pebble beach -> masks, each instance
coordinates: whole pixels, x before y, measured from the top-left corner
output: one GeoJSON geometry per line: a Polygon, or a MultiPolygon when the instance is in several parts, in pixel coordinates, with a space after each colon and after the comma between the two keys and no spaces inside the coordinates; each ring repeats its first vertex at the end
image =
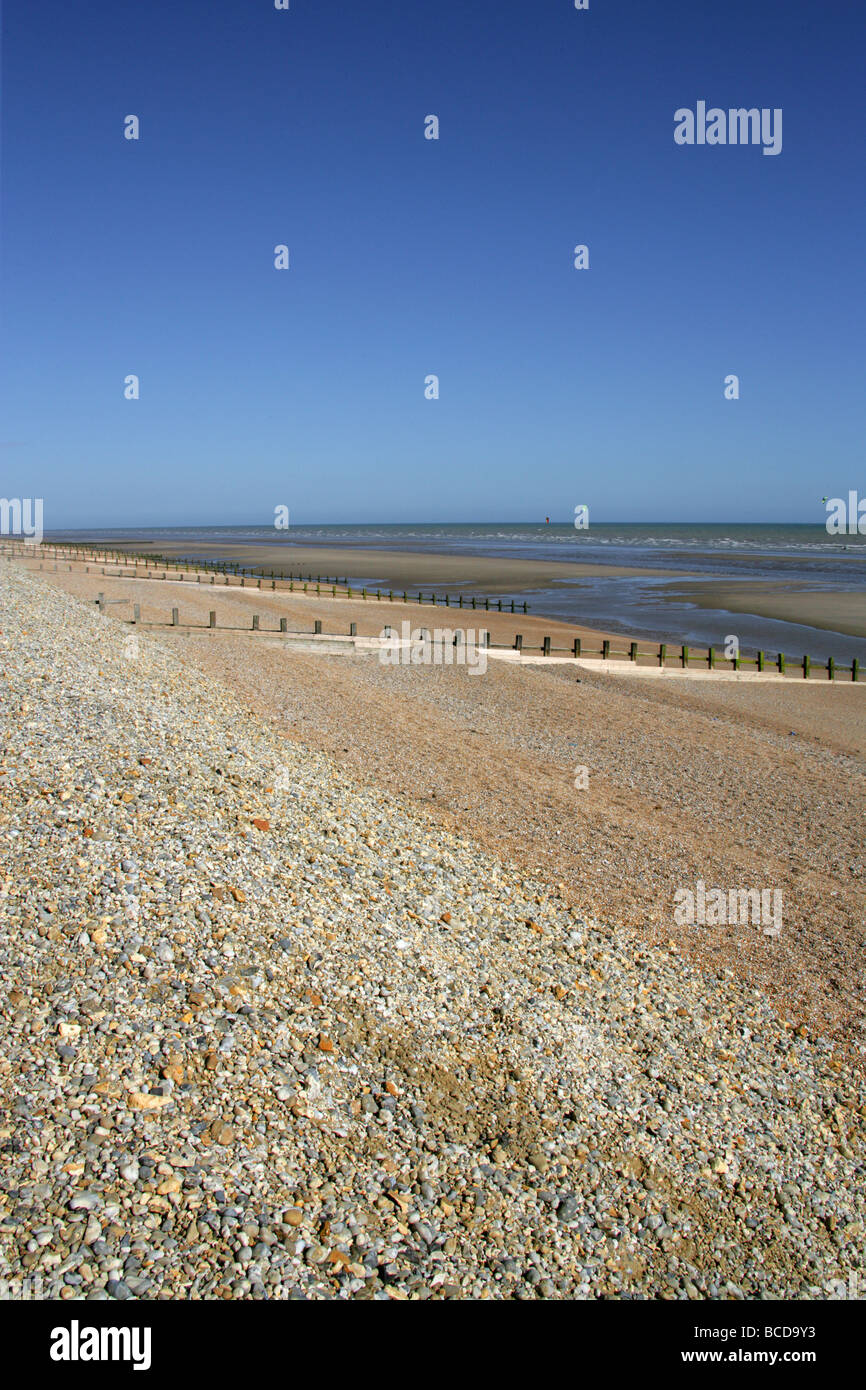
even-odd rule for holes
{"type": "MultiPolygon", "coordinates": [[[[855,970],[863,933],[850,900],[829,947],[840,968],[839,1006],[805,1023],[772,994],[769,967],[687,950],[668,924],[669,898],[659,893],[651,934],[638,896],[628,911],[567,875],[552,845],[534,843],[531,863],[485,826],[446,822],[404,789],[393,766],[340,758],[331,715],[310,739],[251,693],[224,653],[219,671],[190,643],[129,627],[21,564],[0,567],[2,758],[0,762],[0,1280],[59,1299],[844,1299],[864,1294],[865,1203],[863,1129],[866,1101],[855,970]]],[[[842,771],[859,796],[863,756],[831,722],[832,778],[842,771]]],[[[438,700],[489,701],[491,686],[450,671],[438,700]]],[[[858,881],[854,800],[843,801],[844,877],[858,881]]],[[[697,695],[680,703],[677,720],[710,718],[697,695]]],[[[387,678],[367,664],[356,689],[387,678]]],[[[776,738],[770,706],[753,723],[776,738]]],[[[518,760],[533,729],[512,730],[518,760]]],[[[344,700],[344,734],[360,711],[344,700]]]]}

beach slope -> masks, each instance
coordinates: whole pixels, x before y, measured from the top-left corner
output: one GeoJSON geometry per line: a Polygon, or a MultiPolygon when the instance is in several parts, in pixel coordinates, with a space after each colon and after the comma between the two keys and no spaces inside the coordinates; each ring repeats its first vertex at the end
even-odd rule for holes
{"type": "Polygon", "coordinates": [[[20,568],[0,571],[4,754],[0,774],[3,859],[0,883],[0,1099],[4,1153],[0,1216],[0,1271],[9,1279],[40,1278],[46,1297],[199,1297],[548,1298],[634,1295],[693,1297],[840,1297],[863,1260],[864,1195],[859,1076],[829,1043],[783,1023],[761,994],[726,972],[701,971],[612,919],[590,918],[544,878],[442,826],[405,798],[351,776],[335,759],[289,739],[270,720],[251,712],[224,682],[188,667],[166,643],[124,627],[20,568]]]}

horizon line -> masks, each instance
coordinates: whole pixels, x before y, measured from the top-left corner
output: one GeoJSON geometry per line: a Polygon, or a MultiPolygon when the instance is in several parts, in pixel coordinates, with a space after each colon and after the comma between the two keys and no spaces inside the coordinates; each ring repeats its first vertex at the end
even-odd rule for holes
{"type": "Polygon", "coordinates": [[[574,527],[572,521],[552,518],[544,521],[532,519],[510,520],[494,519],[490,520],[476,519],[460,521],[448,520],[358,521],[354,520],[297,522],[284,529],[275,527],[272,522],[251,521],[237,522],[198,522],[99,523],[88,526],[55,526],[44,530],[45,535],[75,531],[108,530],[180,530],[192,527],[198,529],[251,529],[274,530],[276,537],[288,539],[292,530],[316,526],[326,527],[405,526],[546,526],[565,526],[574,530],[587,532],[598,526],[712,526],[723,527],[746,526],[815,526],[825,530],[825,521],[801,520],[780,521],[763,518],[713,521],[696,518],[677,520],[660,518],[648,520],[602,520],[593,522],[587,527],[574,527]]]}

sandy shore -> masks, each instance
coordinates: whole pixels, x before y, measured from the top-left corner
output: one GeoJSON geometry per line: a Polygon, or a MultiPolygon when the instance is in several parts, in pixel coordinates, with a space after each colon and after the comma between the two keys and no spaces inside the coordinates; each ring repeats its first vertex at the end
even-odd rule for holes
{"type": "MultiPolygon", "coordinates": [[[[442,593],[447,591],[493,595],[554,589],[561,585],[574,592],[574,581],[621,578],[667,579],[670,584],[655,591],[663,602],[689,603],[701,608],[782,620],[866,639],[866,590],[811,590],[780,581],[692,581],[680,571],[547,560],[543,561],[406,552],[360,548],[297,546],[288,541],[269,545],[219,544],[222,559],[267,571],[346,577],[373,587],[413,592],[420,588],[442,593]]],[[[160,542],[160,552],[169,558],[190,557],[201,559],[213,554],[213,549],[197,543],[160,542]]],[[[121,538],[107,542],[109,548],[124,550],[126,543],[121,538]]]]}
{"type": "MultiPolygon", "coordinates": [[[[361,548],[297,546],[287,541],[279,544],[218,544],[219,555],[232,562],[263,569],[316,575],[364,578],[384,588],[417,591],[419,586],[487,593],[546,588],[573,578],[667,575],[682,578],[682,571],[662,571],[630,567],[564,562],[406,552],[361,548]]],[[[191,543],[160,542],[159,553],[168,557],[204,558],[214,553],[214,547],[191,543]]],[[[125,550],[123,541],[99,541],[110,549],[125,550]]]]}

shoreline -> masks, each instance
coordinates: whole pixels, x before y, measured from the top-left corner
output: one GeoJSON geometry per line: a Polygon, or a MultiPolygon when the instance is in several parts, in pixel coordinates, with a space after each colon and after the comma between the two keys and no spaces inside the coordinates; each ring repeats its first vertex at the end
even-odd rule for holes
{"type": "MultiPolygon", "coordinates": [[[[569,616],[555,610],[566,600],[579,609],[582,584],[592,587],[600,581],[624,580],[629,585],[653,581],[646,601],[653,604],[654,634],[646,640],[686,641],[682,634],[689,608],[710,615],[740,615],[764,622],[806,627],[866,642],[866,589],[817,589],[799,581],[712,578],[687,571],[557,560],[538,560],[332,546],[248,543],[217,545],[171,541],[144,545],[138,553],[155,552],[169,559],[218,559],[263,571],[280,570],[344,576],[354,584],[411,592],[422,590],[482,596],[549,594],[542,617],[596,631],[640,638],[641,598],[634,600],[631,625],[628,603],[606,617],[569,616]],[[671,610],[672,630],[662,632],[664,611],[671,610]],[[687,605],[686,613],[674,615],[676,605],[687,605]]],[[[99,544],[118,551],[133,551],[133,546],[121,537],[107,538],[99,544]]],[[[789,633],[787,646],[794,651],[799,634],[789,633]]],[[[617,608],[616,596],[607,599],[608,608],[617,608]]],[[[743,646],[761,646],[761,640],[749,640],[743,646]]],[[[586,603],[592,607],[592,596],[587,589],[586,603]]]]}
{"type": "MultiPolygon", "coordinates": [[[[543,589],[565,579],[606,577],[683,578],[683,571],[623,565],[611,566],[586,562],[509,558],[352,547],[258,543],[198,544],[171,541],[145,547],[171,559],[218,559],[266,569],[300,569],[355,577],[366,576],[374,586],[380,580],[383,587],[414,590],[436,584],[443,589],[461,588],[483,592],[543,589]]],[[[121,539],[109,537],[98,545],[107,549],[132,552],[136,548],[121,539]]]]}
{"type": "MultiPolygon", "coordinates": [[[[541,649],[543,638],[550,638],[553,653],[566,653],[579,638],[584,657],[601,656],[603,643],[609,643],[611,658],[628,657],[632,642],[638,651],[638,662],[655,662],[662,642],[668,642],[668,661],[674,659],[679,640],[644,634],[635,638],[634,632],[617,625],[603,626],[576,621],[568,616],[534,611],[510,611],[506,599],[501,609],[484,607],[478,594],[479,607],[464,606],[431,603],[433,595],[424,590],[422,604],[410,595],[405,603],[398,590],[390,600],[387,593],[368,590],[365,601],[357,588],[351,598],[343,591],[332,598],[324,581],[322,595],[284,587],[272,590],[264,578],[263,587],[252,583],[244,587],[236,575],[228,591],[220,584],[200,584],[213,576],[199,569],[192,578],[197,562],[189,559],[190,577],[181,579],[179,573],[149,573],[136,561],[137,574],[124,577],[121,583],[135,586],[136,595],[154,603],[150,617],[142,620],[160,625],[160,599],[175,591],[199,597],[209,591],[213,599],[230,598],[247,606],[253,601],[263,611],[266,628],[270,612],[274,617],[285,612],[285,604],[313,605],[313,616],[325,623],[325,635],[339,636],[350,620],[358,626],[360,637],[376,637],[386,623],[409,621],[413,627],[433,621],[433,625],[453,628],[458,619],[464,629],[488,629],[492,646],[511,646],[519,633],[525,650],[541,649]]],[[[70,570],[91,588],[101,565],[103,578],[120,580],[109,572],[115,561],[98,557],[88,562],[81,558],[70,560],[70,570]]],[[[37,550],[20,549],[15,556],[27,568],[35,568],[37,550]]],[[[827,662],[813,643],[808,653],[816,670],[827,662]]],[[[716,669],[724,670],[729,661],[714,643],[716,669]]],[[[701,643],[686,643],[696,664],[701,660],[701,643]]],[[[803,661],[789,650],[787,657],[789,672],[803,661]]],[[[835,658],[840,674],[851,670],[851,663],[835,658]]],[[[743,642],[743,658],[747,666],[754,662],[743,642]]],[[[765,669],[776,664],[774,658],[765,651],[765,669]]],[[[59,572],[53,560],[48,560],[46,573],[59,572]]],[[[439,599],[450,591],[439,583],[439,599]]],[[[673,595],[670,602],[677,602],[682,595],[673,595]]],[[[46,562],[39,561],[40,571],[46,562]]]]}

